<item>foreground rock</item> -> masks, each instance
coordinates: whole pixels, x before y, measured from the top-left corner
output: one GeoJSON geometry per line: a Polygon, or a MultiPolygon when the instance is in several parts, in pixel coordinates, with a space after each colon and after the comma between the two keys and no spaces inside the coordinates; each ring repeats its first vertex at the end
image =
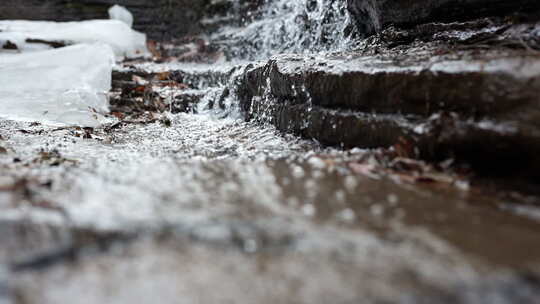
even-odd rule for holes
{"type": "MultiPolygon", "coordinates": [[[[111,303],[158,302],[165,303],[324,303],[535,304],[540,296],[540,198],[477,186],[468,167],[456,165],[449,157],[489,169],[533,173],[538,166],[537,122],[538,60],[534,54],[537,26],[528,24],[511,25],[489,19],[457,24],[426,24],[406,30],[389,29],[361,43],[356,51],[314,56],[281,55],[266,62],[236,66],[197,65],[168,62],[159,65],[133,61],[112,74],[114,122],[98,128],[52,128],[36,124],[0,121],[0,238],[6,242],[0,248],[0,303],[111,303]],[[329,145],[391,148],[374,150],[321,148],[320,144],[276,131],[270,124],[329,145]],[[249,122],[238,119],[239,101],[249,122]],[[419,157],[446,161],[429,163],[412,159],[419,157]],[[194,107],[207,115],[193,115],[194,107]],[[167,110],[189,113],[171,114],[167,110]]],[[[504,179],[503,187],[518,179],[504,179]]],[[[232,1],[214,2],[225,6],[232,1]]]]}
{"type": "Polygon", "coordinates": [[[540,222],[533,217],[537,208],[523,205],[521,199],[506,199],[496,193],[456,187],[449,183],[417,184],[397,183],[383,176],[356,174],[370,166],[370,152],[320,150],[312,143],[281,137],[273,130],[242,122],[181,113],[171,118],[171,125],[167,128],[158,123],[140,124],[123,123],[113,128],[96,129],[84,136],[76,129],[60,129],[1,121],[1,144],[7,151],[0,155],[0,209],[0,237],[5,241],[0,250],[0,299],[10,302],[39,303],[70,303],[75,296],[80,303],[151,301],[159,289],[161,303],[195,302],[326,303],[487,303],[534,303],[540,294],[538,279],[540,272],[540,222]]]}
{"type": "MultiPolygon", "coordinates": [[[[413,43],[397,39],[418,32],[382,33],[383,45],[370,45],[363,51],[315,57],[285,55],[275,57],[265,64],[254,66],[245,74],[240,92],[242,107],[248,118],[273,124],[282,130],[313,138],[327,145],[368,148],[393,146],[401,150],[408,156],[439,160],[451,158],[470,163],[478,169],[536,175],[540,166],[540,129],[539,120],[540,62],[535,54],[524,50],[493,47],[480,53],[457,33],[452,39],[450,29],[431,34],[439,36],[424,43],[413,43]],[[397,43],[400,47],[386,48],[383,43],[397,43]]],[[[482,29],[462,32],[468,38],[487,33],[482,29]]],[[[498,34],[487,35],[503,43],[506,36],[498,34]]]]}

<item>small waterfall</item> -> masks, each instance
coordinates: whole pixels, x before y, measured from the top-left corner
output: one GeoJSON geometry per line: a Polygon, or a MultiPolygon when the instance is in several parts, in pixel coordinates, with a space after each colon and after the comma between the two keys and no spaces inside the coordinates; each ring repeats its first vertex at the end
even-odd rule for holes
{"type": "Polygon", "coordinates": [[[286,53],[309,54],[344,50],[350,47],[354,40],[355,30],[347,9],[345,0],[265,0],[261,7],[257,17],[245,23],[243,27],[225,27],[212,36],[212,40],[227,47],[230,58],[249,60],[265,59],[275,54],[286,53]]]}
{"type": "MultiPolygon", "coordinates": [[[[243,75],[250,61],[267,59],[274,55],[286,53],[291,54],[318,54],[342,51],[349,49],[354,46],[356,31],[348,12],[346,0],[262,0],[258,10],[250,12],[252,17],[234,25],[222,26],[211,36],[212,43],[220,45],[234,64],[238,64],[234,72],[230,74],[229,80],[216,88],[211,89],[198,106],[198,112],[221,118],[228,117],[239,118],[243,116],[239,107],[238,96],[240,79],[243,75]]],[[[233,3],[229,19],[237,20],[242,16],[241,9],[241,0],[229,0],[233,3]]],[[[262,117],[260,122],[269,122],[262,117]]]]}
{"type": "Polygon", "coordinates": [[[232,68],[228,73],[228,78],[226,81],[222,82],[216,87],[205,88],[207,92],[205,95],[197,105],[197,113],[208,115],[219,118],[223,118],[242,119],[243,117],[238,100],[239,90],[241,90],[241,79],[249,65],[239,65],[232,68]]]}

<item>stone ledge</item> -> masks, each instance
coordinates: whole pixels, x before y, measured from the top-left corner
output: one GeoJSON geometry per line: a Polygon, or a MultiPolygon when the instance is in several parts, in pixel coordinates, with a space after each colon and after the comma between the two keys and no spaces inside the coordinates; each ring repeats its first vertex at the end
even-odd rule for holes
{"type": "Polygon", "coordinates": [[[540,89],[539,59],[535,56],[503,56],[495,51],[485,53],[483,58],[471,59],[464,55],[457,59],[437,62],[415,60],[390,61],[371,56],[332,56],[324,58],[303,58],[291,55],[278,56],[265,63],[250,68],[244,75],[240,91],[241,106],[247,119],[272,124],[280,130],[315,139],[326,145],[348,147],[374,148],[395,146],[405,142],[410,145],[412,157],[434,160],[449,158],[468,163],[481,170],[508,172],[537,176],[540,167],[540,98],[537,93],[540,89]]]}
{"type": "Polygon", "coordinates": [[[348,4],[348,8],[356,22],[360,32],[369,35],[379,32],[390,25],[395,25],[399,27],[406,27],[419,24],[431,22],[449,22],[470,20],[482,17],[493,16],[508,16],[514,13],[540,14],[540,2],[533,0],[467,0],[463,1],[445,0],[347,0],[348,4]]]}

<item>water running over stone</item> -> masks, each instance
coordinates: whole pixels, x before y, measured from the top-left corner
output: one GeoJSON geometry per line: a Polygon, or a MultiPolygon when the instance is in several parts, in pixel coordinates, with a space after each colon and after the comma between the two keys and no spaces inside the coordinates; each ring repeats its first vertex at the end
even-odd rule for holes
{"type": "Polygon", "coordinates": [[[284,53],[312,54],[321,52],[338,51],[346,49],[350,46],[356,33],[346,7],[346,0],[300,0],[296,1],[284,0],[266,0],[252,20],[248,20],[240,26],[230,26],[219,30],[212,36],[212,40],[219,44],[225,45],[232,57],[236,59],[266,59],[273,55],[284,53]]]}
{"type": "MultiPolygon", "coordinates": [[[[540,245],[537,199],[481,190],[457,172],[442,172],[434,166],[449,167],[450,161],[430,165],[406,158],[407,146],[387,150],[337,149],[323,148],[316,142],[278,132],[271,124],[338,145],[350,135],[358,135],[358,142],[379,144],[405,129],[420,133],[425,130],[409,123],[417,119],[428,129],[423,116],[448,106],[437,99],[429,109],[415,102],[420,95],[431,101],[421,89],[434,82],[432,77],[467,89],[477,72],[469,61],[433,65],[421,56],[431,56],[432,49],[415,48],[422,55],[399,58],[408,64],[397,68],[391,56],[378,58],[326,53],[346,50],[352,40],[343,1],[278,1],[265,2],[241,25],[208,33],[238,60],[216,64],[128,62],[113,73],[113,85],[117,90],[111,103],[120,121],[97,129],[54,128],[34,124],[0,121],[0,238],[0,302],[59,303],[153,302],[158,296],[161,303],[422,303],[453,304],[534,303],[540,296],[540,245]],[[413,115],[388,114],[396,106],[393,91],[410,97],[398,106],[413,115]],[[281,52],[293,52],[262,63],[245,62],[250,59],[263,59],[281,52]],[[350,90],[371,97],[373,87],[377,98],[362,98],[358,104],[350,90]],[[364,103],[381,113],[365,113],[364,103]],[[404,157],[390,158],[385,155],[397,152],[404,157]],[[470,74],[457,73],[466,65],[470,74]],[[445,73],[454,66],[456,73],[445,73]]],[[[478,63],[484,86],[501,83],[490,72],[490,64],[478,63]]],[[[482,107],[470,109],[467,90],[459,90],[464,113],[484,111],[482,107]]],[[[483,90],[497,99],[499,89],[483,90]]],[[[244,9],[244,4],[233,0],[234,9],[244,9]]],[[[526,64],[523,71],[533,71],[534,64],[526,64]]],[[[444,97],[444,92],[434,87],[433,91],[444,97]]]]}

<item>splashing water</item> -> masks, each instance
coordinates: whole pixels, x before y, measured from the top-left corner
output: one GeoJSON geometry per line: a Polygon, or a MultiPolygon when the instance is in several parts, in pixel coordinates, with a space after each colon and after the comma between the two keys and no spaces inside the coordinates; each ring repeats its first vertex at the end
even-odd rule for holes
{"type": "MultiPolygon", "coordinates": [[[[218,30],[211,35],[210,39],[213,45],[220,46],[230,60],[211,65],[205,65],[181,64],[172,68],[181,70],[188,75],[207,75],[207,77],[194,76],[194,82],[190,84],[197,88],[204,95],[198,104],[196,112],[203,115],[208,115],[219,118],[243,119],[244,115],[240,108],[238,96],[242,89],[240,86],[246,70],[255,60],[264,60],[276,55],[286,53],[306,54],[314,55],[348,50],[355,45],[356,31],[348,11],[346,0],[263,0],[257,11],[250,11],[247,15],[255,16],[227,26],[220,25],[218,30]],[[217,81],[204,81],[210,79],[217,81]]],[[[244,5],[240,0],[231,0],[232,4],[228,19],[237,20],[245,16],[244,5]]],[[[270,117],[263,114],[256,120],[265,124],[270,123],[270,117]]],[[[211,24],[220,20],[209,19],[203,22],[211,24]]],[[[272,102],[268,101],[263,103],[270,107],[272,102]]],[[[190,82],[188,78],[183,80],[190,82]]]]}
{"type": "Polygon", "coordinates": [[[347,49],[351,46],[354,40],[355,32],[347,9],[345,0],[266,0],[260,11],[261,16],[239,28],[228,27],[214,35],[213,40],[229,47],[231,57],[251,60],[258,59],[264,59],[280,53],[297,53],[301,54],[339,51],[347,49]]]}
{"type": "MultiPolygon", "coordinates": [[[[348,12],[346,0],[264,0],[258,11],[252,13],[253,19],[245,20],[241,26],[227,26],[223,27],[212,35],[211,39],[213,44],[220,45],[227,54],[230,60],[227,64],[236,64],[238,68],[235,73],[231,74],[229,80],[213,90],[203,98],[198,108],[198,113],[209,114],[223,118],[242,118],[236,94],[238,86],[237,80],[241,77],[250,61],[267,59],[275,55],[286,53],[307,54],[320,54],[347,50],[354,46],[356,34],[355,27],[348,12]]],[[[231,14],[237,17],[243,15],[240,11],[240,0],[233,0],[236,8],[232,10],[231,14]]],[[[259,122],[268,123],[267,118],[263,114],[259,122]]]]}
{"type": "Polygon", "coordinates": [[[239,120],[243,119],[238,99],[239,81],[243,76],[247,66],[239,66],[235,69],[231,70],[228,80],[215,88],[207,88],[208,92],[201,100],[197,106],[199,113],[214,116],[220,118],[229,118],[239,120]]]}

